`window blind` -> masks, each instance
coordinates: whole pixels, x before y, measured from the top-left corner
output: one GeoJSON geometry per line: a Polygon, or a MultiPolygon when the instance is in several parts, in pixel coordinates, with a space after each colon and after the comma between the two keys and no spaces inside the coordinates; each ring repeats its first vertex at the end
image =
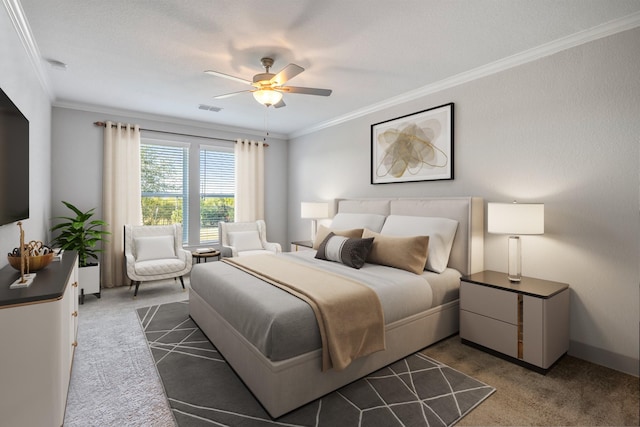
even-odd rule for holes
{"type": "Polygon", "coordinates": [[[155,225],[177,223],[183,223],[183,241],[193,247],[203,243],[215,243],[219,240],[218,221],[233,221],[234,216],[235,184],[235,157],[232,151],[222,147],[154,141],[141,143],[141,180],[143,221],[144,225],[155,225]],[[191,218],[201,218],[196,224],[191,223],[189,212],[194,212],[191,218]],[[193,183],[193,188],[189,187],[189,182],[193,183]],[[189,164],[196,170],[190,170],[189,164]]]}

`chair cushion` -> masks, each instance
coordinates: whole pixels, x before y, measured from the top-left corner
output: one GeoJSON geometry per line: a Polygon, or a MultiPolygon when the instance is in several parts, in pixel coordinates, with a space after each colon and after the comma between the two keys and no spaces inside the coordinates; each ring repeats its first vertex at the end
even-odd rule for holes
{"type": "Polygon", "coordinates": [[[169,235],[164,235],[160,236],[151,236],[135,237],[136,257],[136,262],[151,260],[177,258],[175,253],[174,242],[174,237],[169,235]]]}
{"type": "Polygon", "coordinates": [[[261,241],[257,230],[253,231],[245,231],[229,232],[228,235],[230,247],[231,246],[235,247],[238,252],[252,250],[262,250],[263,246],[261,241]]]}
{"type": "Polygon", "coordinates": [[[148,260],[135,263],[134,267],[136,275],[145,276],[149,276],[162,275],[180,272],[186,268],[186,262],[176,258],[174,259],[148,260]]]}

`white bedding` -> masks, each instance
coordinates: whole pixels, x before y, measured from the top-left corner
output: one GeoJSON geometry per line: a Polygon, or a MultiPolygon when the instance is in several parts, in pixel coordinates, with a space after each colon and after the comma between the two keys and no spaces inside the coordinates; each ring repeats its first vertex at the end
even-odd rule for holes
{"type": "MultiPolygon", "coordinates": [[[[229,323],[264,355],[274,361],[285,360],[320,348],[321,342],[316,320],[312,310],[305,302],[226,263],[216,262],[195,265],[191,273],[191,285],[212,307],[226,318],[229,323]]],[[[457,299],[460,273],[452,268],[441,274],[428,272],[418,275],[406,271],[380,265],[366,264],[359,270],[337,263],[315,259],[315,250],[277,254],[301,263],[347,276],[366,284],[375,291],[380,299],[386,324],[423,312],[437,305],[457,299]]]]}

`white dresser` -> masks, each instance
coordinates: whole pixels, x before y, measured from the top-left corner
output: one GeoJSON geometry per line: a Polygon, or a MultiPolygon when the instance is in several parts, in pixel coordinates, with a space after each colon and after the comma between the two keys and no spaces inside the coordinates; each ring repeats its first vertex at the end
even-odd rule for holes
{"type": "Polygon", "coordinates": [[[68,389],[77,335],[78,308],[77,255],[75,251],[65,251],[60,261],[55,261],[37,273],[35,280],[27,289],[9,289],[9,285],[19,276],[19,272],[8,266],[0,270],[0,380],[0,424],[8,426],[63,426],[68,389]]]}

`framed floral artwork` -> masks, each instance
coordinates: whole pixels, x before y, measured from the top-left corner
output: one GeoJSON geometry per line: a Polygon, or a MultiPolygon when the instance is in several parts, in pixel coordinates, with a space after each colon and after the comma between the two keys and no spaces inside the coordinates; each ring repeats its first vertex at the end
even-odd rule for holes
{"type": "Polygon", "coordinates": [[[453,143],[454,139],[453,116],[454,104],[450,103],[371,125],[371,184],[378,184],[421,181],[446,180],[453,180],[453,143]]]}

